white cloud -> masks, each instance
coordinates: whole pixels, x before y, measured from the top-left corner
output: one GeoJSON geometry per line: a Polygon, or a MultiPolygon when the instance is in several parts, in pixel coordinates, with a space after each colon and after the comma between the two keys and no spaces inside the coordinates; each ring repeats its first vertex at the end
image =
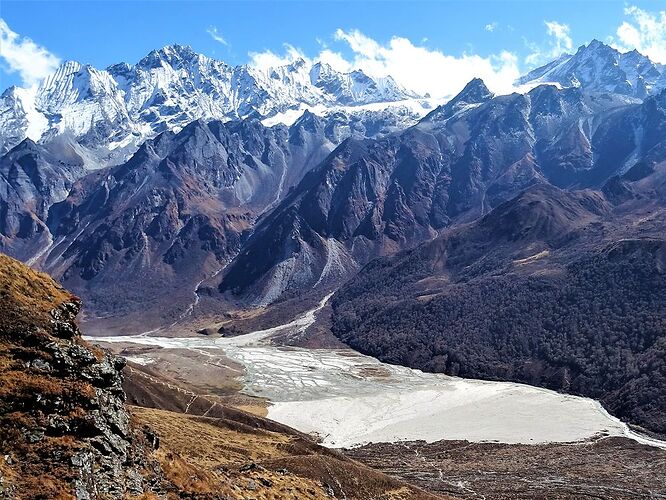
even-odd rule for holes
{"type": "Polygon", "coordinates": [[[250,62],[249,61],[250,66],[266,71],[272,68],[287,65],[299,59],[303,59],[307,61],[308,59],[301,50],[289,44],[284,44],[285,52],[285,56],[280,56],[269,50],[262,52],[249,52],[250,62]]]}
{"type": "Polygon", "coordinates": [[[498,25],[498,23],[496,22],[492,22],[485,25],[484,29],[489,32],[493,32],[497,29],[498,25]]]}
{"type": "Polygon", "coordinates": [[[409,89],[422,94],[428,93],[434,97],[443,97],[452,95],[460,91],[468,81],[475,77],[481,77],[491,89],[501,93],[511,91],[513,82],[519,75],[516,56],[506,51],[487,57],[471,54],[456,56],[446,54],[440,51],[413,44],[408,38],[394,37],[385,45],[380,43],[357,30],[345,31],[338,29],[335,34],[336,40],[346,42],[353,54],[350,66],[359,69],[374,77],[382,77],[390,75],[400,84],[409,89]]]}
{"type": "Polygon", "coordinates": [[[529,66],[534,66],[554,59],[565,53],[571,52],[573,48],[573,41],[570,35],[570,29],[568,25],[554,21],[544,21],[550,40],[545,48],[534,43],[526,42],[527,47],[532,51],[525,59],[525,63],[529,66]]]}
{"type": "Polygon", "coordinates": [[[561,55],[562,53],[571,51],[573,47],[573,42],[570,36],[570,29],[568,25],[554,21],[544,21],[547,28],[548,35],[554,37],[553,52],[557,55],[561,55]]]}
{"type": "Polygon", "coordinates": [[[213,26],[212,26],[208,28],[206,32],[210,35],[212,39],[222,44],[223,45],[227,46],[229,45],[225,38],[219,33],[217,27],[213,26]]]}
{"type": "Polygon", "coordinates": [[[0,18],[0,56],[5,62],[9,72],[18,72],[24,85],[30,87],[37,84],[44,78],[56,70],[61,60],[45,48],[38,45],[29,38],[23,37],[11,30],[5,21],[0,18]]]}
{"type": "Polygon", "coordinates": [[[322,62],[328,64],[333,68],[338,71],[343,72],[349,72],[353,70],[352,64],[343,57],[339,52],[335,52],[328,49],[324,49],[326,50],[321,51],[317,59],[322,62]]]}
{"type": "Polygon", "coordinates": [[[643,10],[635,6],[630,6],[625,9],[625,15],[630,17],[630,19],[622,23],[618,28],[616,33],[619,43],[613,44],[618,49],[624,51],[634,49],[649,57],[655,62],[666,63],[666,11],[662,11],[655,13],[651,13],[643,10]]]}

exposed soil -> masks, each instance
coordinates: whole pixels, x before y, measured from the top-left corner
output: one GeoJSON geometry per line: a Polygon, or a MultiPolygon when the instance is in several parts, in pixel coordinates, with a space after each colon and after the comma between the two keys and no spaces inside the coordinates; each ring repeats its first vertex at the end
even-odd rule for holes
{"type": "Polygon", "coordinates": [[[586,444],[513,445],[490,443],[471,443],[464,441],[444,441],[428,444],[421,442],[408,442],[389,444],[372,444],[345,451],[347,455],[383,472],[415,484],[429,491],[453,495],[462,498],[509,499],[574,499],[589,498],[624,499],[666,498],[666,451],[642,445],[624,438],[609,438],[586,444]]]}

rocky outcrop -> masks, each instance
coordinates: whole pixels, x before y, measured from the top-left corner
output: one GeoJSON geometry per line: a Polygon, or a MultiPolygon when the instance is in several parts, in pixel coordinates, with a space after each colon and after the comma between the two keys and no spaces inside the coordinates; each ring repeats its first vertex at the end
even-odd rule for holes
{"type": "Polygon", "coordinates": [[[123,498],[149,492],[159,493],[161,486],[160,469],[147,453],[151,446],[139,430],[133,427],[126,409],[121,374],[125,361],[84,343],[74,320],[81,307],[80,300],[64,291],[47,277],[36,273],[7,257],[0,255],[0,293],[2,297],[0,317],[0,496],[11,498],[123,498]]]}

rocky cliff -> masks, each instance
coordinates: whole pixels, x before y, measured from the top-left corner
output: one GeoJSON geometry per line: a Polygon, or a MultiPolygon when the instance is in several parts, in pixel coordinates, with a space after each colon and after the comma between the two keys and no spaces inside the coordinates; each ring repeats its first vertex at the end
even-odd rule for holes
{"type": "Polygon", "coordinates": [[[0,410],[0,496],[11,498],[120,498],[150,491],[159,492],[161,485],[159,466],[148,456],[146,439],[131,424],[129,414],[123,405],[125,397],[121,384],[121,372],[125,361],[92,347],[82,340],[74,319],[81,306],[80,300],[60,287],[45,275],[34,272],[4,255],[0,256],[0,410]]]}

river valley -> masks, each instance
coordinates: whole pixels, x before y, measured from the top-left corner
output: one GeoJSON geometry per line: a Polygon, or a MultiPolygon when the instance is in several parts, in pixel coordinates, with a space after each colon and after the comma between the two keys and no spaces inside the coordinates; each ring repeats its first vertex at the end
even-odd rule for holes
{"type": "Polygon", "coordinates": [[[299,336],[314,323],[317,314],[328,300],[327,296],[318,306],[284,325],[235,337],[162,337],[148,334],[88,338],[92,341],[105,344],[139,345],[148,349],[139,356],[128,356],[129,361],[145,365],[153,364],[161,353],[170,350],[189,353],[193,360],[204,359],[209,366],[222,366],[225,360],[232,360],[245,369],[239,375],[243,393],[269,400],[268,417],[307,433],[316,434],[327,447],[353,447],[365,444],[421,440],[430,443],[442,440],[460,440],[517,444],[560,443],[582,441],[601,436],[625,436],[642,443],[666,448],[665,443],[636,434],[625,424],[609,414],[594,400],[515,383],[463,379],[386,364],[348,349],[307,349],[272,345],[271,340],[276,335],[299,336]]]}

